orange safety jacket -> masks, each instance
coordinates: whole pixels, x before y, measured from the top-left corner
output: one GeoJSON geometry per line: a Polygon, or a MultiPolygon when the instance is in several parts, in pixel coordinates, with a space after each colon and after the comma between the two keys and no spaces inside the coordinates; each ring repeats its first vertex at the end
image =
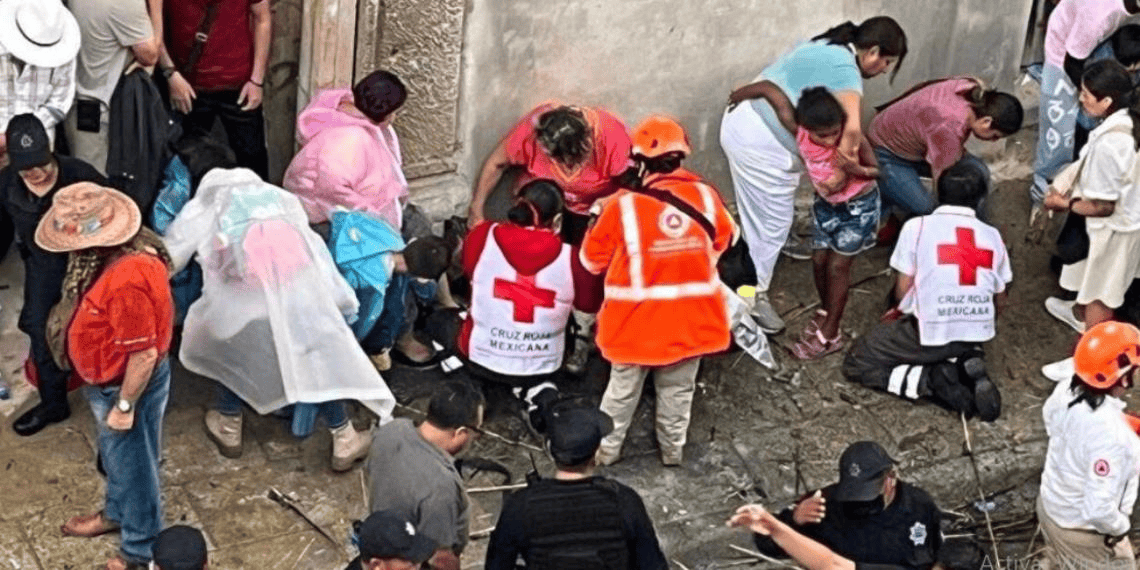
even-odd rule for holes
{"type": "Polygon", "coordinates": [[[585,269],[597,274],[606,272],[604,298],[597,320],[597,344],[604,357],[613,363],[652,366],[664,366],[726,349],[730,341],[730,328],[716,263],[721,253],[728,249],[736,228],[716,189],[689,171],[679,170],[663,175],[651,175],[646,181],[648,186],[674,194],[701,212],[716,230],[713,240],[700,224],[675,207],[652,197],[624,189],[594,206],[601,211],[587,231],[579,255],[585,269]]]}

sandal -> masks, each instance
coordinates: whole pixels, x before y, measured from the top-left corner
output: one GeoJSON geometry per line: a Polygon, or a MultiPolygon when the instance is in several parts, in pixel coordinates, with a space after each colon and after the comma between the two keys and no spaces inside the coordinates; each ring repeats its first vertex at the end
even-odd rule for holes
{"type": "Polygon", "coordinates": [[[799,341],[792,347],[791,352],[797,359],[804,360],[813,360],[841,350],[847,345],[847,340],[841,330],[834,339],[826,339],[820,331],[817,329],[815,333],[799,341]]]}
{"type": "Polygon", "coordinates": [[[801,332],[799,340],[805,341],[810,337],[814,335],[819,331],[820,327],[826,319],[828,314],[824,309],[817,309],[805,327],[801,332]]]}
{"type": "Polygon", "coordinates": [[[118,524],[106,519],[102,510],[90,515],[81,515],[73,517],[60,527],[62,534],[66,536],[92,538],[121,530],[118,524]]]}

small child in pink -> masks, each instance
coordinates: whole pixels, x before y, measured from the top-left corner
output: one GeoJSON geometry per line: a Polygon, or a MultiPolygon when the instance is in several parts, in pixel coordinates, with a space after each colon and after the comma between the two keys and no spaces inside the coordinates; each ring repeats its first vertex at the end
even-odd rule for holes
{"type": "Polygon", "coordinates": [[[804,360],[815,359],[842,349],[847,341],[840,330],[839,325],[847,300],[851,264],[853,256],[874,246],[880,214],[880,198],[876,182],[878,175],[877,164],[869,143],[864,139],[859,149],[858,162],[853,162],[839,153],[837,148],[846,120],[846,113],[836,98],[824,86],[804,89],[795,110],[796,139],[809,176],[818,194],[812,208],[814,220],[812,242],[815,285],[820,297],[822,309],[816,312],[792,350],[796,357],[804,360]]]}

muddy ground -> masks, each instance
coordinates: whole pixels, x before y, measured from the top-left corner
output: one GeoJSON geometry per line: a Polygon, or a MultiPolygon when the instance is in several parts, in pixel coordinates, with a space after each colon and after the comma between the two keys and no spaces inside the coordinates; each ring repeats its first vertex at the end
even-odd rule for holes
{"type": "MultiPolygon", "coordinates": [[[[667,554],[678,569],[749,567],[754,561],[729,545],[752,547],[746,534],[722,526],[730,512],[748,500],[780,509],[800,493],[834,481],[838,455],[849,442],[874,438],[899,460],[902,477],[930,491],[947,514],[946,533],[957,541],[977,538],[992,553],[981,507],[990,511],[1004,565],[1037,551],[1031,507],[1046,445],[1039,408],[1053,385],[1037,372],[1042,364],[1067,356],[1077,336],[1045,313],[1042,301],[1057,290],[1045,248],[1024,243],[1028,212],[1027,175],[1034,132],[1027,131],[1008,143],[992,164],[999,182],[990,208],[1015,264],[1010,306],[999,321],[997,338],[987,346],[988,367],[1003,393],[1004,411],[997,423],[968,422],[975,461],[965,455],[963,424],[958,417],[931,405],[915,405],[852,385],[840,377],[841,354],[804,365],[792,360],[785,349],[804,325],[816,300],[809,262],[781,259],[773,289],[773,302],[789,321],[788,332],[773,338],[783,369],[773,374],[739,352],[707,358],[701,372],[683,467],[666,469],[659,464],[653,435],[651,401],[644,398],[620,462],[601,471],[634,487],[642,494],[667,554]],[[979,478],[986,503],[979,502],[979,478]]],[[[210,383],[177,367],[165,427],[166,520],[204,528],[211,548],[211,567],[220,570],[247,568],[340,569],[347,561],[348,521],[365,516],[361,468],[337,476],[328,467],[330,440],[326,429],[303,441],[294,441],[281,419],[246,414],[246,454],[236,461],[222,458],[202,432],[202,414],[211,394],[210,383]],[[335,540],[330,542],[300,518],[265,497],[270,486],[291,494],[335,540]]],[[[89,540],[61,537],[57,528],[67,517],[99,509],[103,485],[93,466],[93,420],[79,394],[72,394],[73,418],[27,439],[12,434],[9,421],[35,402],[34,393],[18,371],[28,343],[14,327],[23,272],[12,255],[0,267],[0,369],[14,384],[14,398],[0,403],[0,452],[0,569],[91,569],[115,552],[115,535],[89,540]]],[[[552,467],[512,406],[499,403],[504,395],[492,389],[487,428],[509,441],[484,436],[468,454],[507,464],[518,483],[534,462],[546,474],[552,467]]],[[[891,250],[881,246],[856,259],[853,272],[854,287],[843,328],[854,336],[866,331],[882,313],[891,278],[883,274],[891,250]]],[[[484,489],[502,483],[501,476],[479,472],[467,481],[474,507],[471,527],[477,536],[463,556],[464,568],[481,568],[487,530],[494,526],[502,492],[484,489]]],[[[395,370],[385,376],[404,405],[398,415],[413,415],[440,374],[395,370]]],[[[604,387],[606,366],[596,360],[578,390],[597,395],[604,387]]],[[[371,419],[359,412],[359,426],[371,419]]]]}

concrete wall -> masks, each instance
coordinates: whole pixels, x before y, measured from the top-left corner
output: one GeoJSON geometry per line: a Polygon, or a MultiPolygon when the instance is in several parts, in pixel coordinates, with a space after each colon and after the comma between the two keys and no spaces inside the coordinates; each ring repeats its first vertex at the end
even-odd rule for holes
{"type": "Polygon", "coordinates": [[[767,63],[797,43],[841,22],[883,14],[896,18],[908,33],[910,52],[893,86],[884,76],[866,82],[865,111],[920,80],[958,73],[972,73],[1006,88],[1011,87],[1019,63],[1032,0],[800,0],[620,0],[575,0],[556,2],[533,0],[468,0],[463,56],[463,74],[457,160],[461,187],[475,179],[484,157],[521,115],[538,103],[552,99],[607,108],[632,125],[653,112],[677,116],[688,131],[695,149],[689,167],[706,175],[729,196],[732,188],[718,140],[720,116],[729,91],[751,80],[767,63]]]}

